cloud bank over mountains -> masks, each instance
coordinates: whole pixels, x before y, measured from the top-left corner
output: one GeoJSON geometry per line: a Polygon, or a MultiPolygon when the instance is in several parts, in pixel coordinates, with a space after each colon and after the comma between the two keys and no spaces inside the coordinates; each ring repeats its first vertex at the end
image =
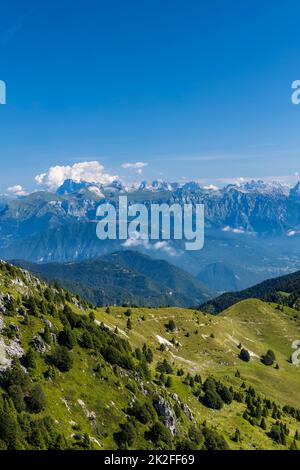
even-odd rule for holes
{"type": "Polygon", "coordinates": [[[134,162],[125,162],[120,165],[119,169],[123,170],[120,177],[115,170],[111,171],[98,161],[84,161],[69,165],[56,165],[51,167],[43,173],[36,175],[34,179],[36,184],[35,188],[28,192],[24,188],[20,183],[12,185],[6,189],[6,194],[15,197],[26,196],[29,192],[33,192],[41,190],[55,191],[64,184],[67,179],[76,183],[87,183],[102,186],[118,185],[118,187],[137,189],[159,190],[160,189],[172,190],[176,187],[184,187],[191,189],[200,187],[205,190],[216,191],[220,190],[225,187],[233,185],[242,188],[246,190],[254,188],[261,191],[269,191],[271,187],[287,193],[299,180],[299,173],[295,172],[293,175],[283,176],[271,176],[263,178],[247,177],[217,178],[196,178],[190,181],[186,178],[182,178],[177,182],[171,183],[167,180],[155,179],[151,184],[150,180],[142,181],[139,177],[149,165],[147,162],[140,161],[134,162]]]}
{"type": "Polygon", "coordinates": [[[28,194],[21,185],[13,185],[15,186],[8,187],[7,190],[9,194],[16,196],[26,196],[28,194]]]}
{"type": "Polygon", "coordinates": [[[78,182],[84,181],[90,183],[107,184],[111,183],[119,177],[116,175],[111,175],[105,171],[104,166],[97,161],[86,162],[76,163],[71,166],[59,166],[59,165],[52,167],[45,173],[40,174],[35,177],[35,181],[39,186],[43,185],[52,190],[56,189],[62,185],[64,181],[69,179],[78,182]]]}

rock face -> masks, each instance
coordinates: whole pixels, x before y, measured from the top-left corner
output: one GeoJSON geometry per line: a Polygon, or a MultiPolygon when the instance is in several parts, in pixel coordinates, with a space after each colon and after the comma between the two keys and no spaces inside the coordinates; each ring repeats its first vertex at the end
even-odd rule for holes
{"type": "Polygon", "coordinates": [[[53,326],[51,322],[52,321],[47,320],[49,319],[43,318],[43,321],[46,326],[51,329],[52,329],[52,325],[53,326]]]}
{"type": "Polygon", "coordinates": [[[0,338],[0,371],[3,371],[10,367],[11,362],[6,353],[6,346],[2,338],[0,338]]]}
{"type": "Polygon", "coordinates": [[[72,300],[73,304],[82,311],[84,311],[84,308],[80,303],[76,297],[73,297],[72,300]]]}
{"type": "Polygon", "coordinates": [[[11,341],[6,347],[6,351],[9,357],[11,358],[16,357],[21,358],[25,353],[23,349],[20,344],[19,340],[16,339],[16,340],[11,341]]]}
{"type": "Polygon", "coordinates": [[[21,358],[25,353],[18,340],[16,340],[10,341],[7,345],[4,340],[4,339],[0,337],[0,371],[4,371],[10,367],[12,362],[12,358],[16,357],[21,358]]]}
{"type": "Polygon", "coordinates": [[[47,348],[43,340],[38,336],[34,336],[32,340],[32,343],[36,351],[42,353],[46,352],[47,348]]]}
{"type": "Polygon", "coordinates": [[[0,297],[0,313],[4,313],[6,312],[6,308],[4,304],[4,300],[1,294],[0,297]]]}
{"type": "Polygon", "coordinates": [[[56,344],[57,342],[57,335],[56,334],[51,332],[50,334],[53,342],[54,343],[56,344]]]}
{"type": "Polygon", "coordinates": [[[175,413],[173,409],[170,405],[167,400],[160,396],[152,402],[159,416],[163,417],[164,418],[165,424],[172,434],[174,437],[176,434],[176,418],[175,413]]]}
{"type": "Polygon", "coordinates": [[[180,406],[184,413],[189,419],[190,421],[195,422],[195,419],[191,410],[188,405],[180,401],[180,400],[177,394],[175,394],[175,393],[171,395],[171,398],[180,406]]]}
{"type": "Polygon", "coordinates": [[[191,410],[187,404],[182,403],[181,406],[184,413],[189,419],[190,421],[195,422],[195,420],[193,414],[191,410]]]}

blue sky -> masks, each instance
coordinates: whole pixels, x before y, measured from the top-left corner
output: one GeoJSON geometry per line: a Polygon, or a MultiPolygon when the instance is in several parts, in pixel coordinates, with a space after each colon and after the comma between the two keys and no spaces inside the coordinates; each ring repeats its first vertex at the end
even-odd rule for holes
{"type": "Polygon", "coordinates": [[[300,169],[300,106],[291,105],[291,82],[300,78],[300,5],[298,1],[236,0],[135,0],[78,0],[26,1],[0,0],[0,78],[7,84],[7,105],[0,105],[0,192],[17,183],[32,190],[35,175],[43,173],[55,165],[66,166],[85,161],[99,161],[107,174],[122,176],[129,180],[162,178],[170,180],[195,179],[218,182],[243,177],[284,177],[292,180],[300,169]],[[127,163],[143,162],[148,164],[142,168],[121,168],[127,163]]]}

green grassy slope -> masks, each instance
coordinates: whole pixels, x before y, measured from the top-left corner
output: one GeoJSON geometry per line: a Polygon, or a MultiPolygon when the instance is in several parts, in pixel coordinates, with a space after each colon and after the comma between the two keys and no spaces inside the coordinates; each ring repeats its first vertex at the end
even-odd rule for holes
{"type": "MultiPolygon", "coordinates": [[[[197,311],[178,309],[134,309],[132,316],[134,327],[132,331],[126,333],[133,345],[140,346],[145,342],[151,346],[157,355],[157,360],[161,360],[164,355],[188,372],[199,372],[204,377],[213,374],[221,377],[234,374],[237,368],[250,383],[256,384],[262,392],[269,394],[272,399],[284,401],[296,407],[299,400],[300,373],[298,368],[290,363],[290,357],[293,351],[291,346],[293,341],[299,338],[300,313],[287,308],[282,312],[276,309],[275,304],[268,304],[258,300],[246,300],[232,307],[217,317],[197,311]],[[269,349],[273,349],[280,365],[280,369],[269,368],[263,365],[260,358],[269,349]],[[180,345],[169,347],[168,351],[162,354],[157,350],[159,346],[157,335],[169,341],[174,338],[180,345]],[[252,355],[250,363],[245,363],[238,358],[240,342],[252,355]],[[174,333],[167,332],[165,325],[170,319],[174,320],[177,328],[174,333]],[[286,388],[286,379],[290,384],[286,388]],[[145,320],[141,321],[143,315],[145,320]]],[[[124,309],[111,308],[111,314],[107,314],[100,308],[95,316],[113,329],[116,325],[120,330],[126,331],[126,318],[123,313],[124,309]]]]}
{"type": "MultiPolygon", "coordinates": [[[[133,309],[127,313],[125,308],[93,309],[63,291],[56,291],[16,268],[0,265],[0,370],[0,400],[1,416],[9,416],[15,431],[8,432],[0,418],[0,448],[73,448],[116,449],[122,447],[135,449],[194,448],[218,448],[227,446],[233,449],[288,449],[293,443],[296,431],[300,431],[300,423],[285,406],[298,408],[300,381],[299,367],[289,362],[292,351],[291,343],[299,338],[300,313],[287,307],[279,311],[275,305],[255,300],[248,300],[234,306],[217,317],[197,311],[176,308],[146,309],[133,309]],[[199,373],[203,384],[210,375],[240,397],[216,410],[203,403],[204,389],[197,377],[199,373]],[[72,332],[74,342],[68,353],[74,365],[66,372],[60,370],[51,359],[58,346],[48,333],[54,333],[58,339],[64,327],[72,332]],[[22,391],[26,407],[19,411],[15,390],[8,386],[8,371],[20,366],[20,360],[30,382],[22,391]],[[266,398],[272,403],[265,419],[266,429],[260,428],[260,418],[251,422],[245,412],[251,391],[252,386],[262,406],[266,409],[266,398]],[[39,383],[47,403],[37,412],[32,412],[29,406],[33,387],[39,383]],[[4,370],[17,344],[24,350],[20,357],[30,351],[34,358],[32,367],[21,357],[13,359],[12,369],[4,370]],[[268,435],[277,422],[290,430],[283,444],[268,435]],[[262,364],[260,357],[269,349],[274,350],[279,368],[262,364]],[[147,410],[147,417],[132,418],[130,409],[135,402],[147,410]],[[239,360],[240,344],[251,353],[250,363],[239,360]],[[152,351],[153,359],[146,364],[142,350],[145,343],[152,351]],[[161,375],[157,370],[157,364],[165,361],[172,369],[161,375]],[[159,413],[153,404],[161,397],[168,409],[159,413]],[[36,351],[32,341],[38,335],[46,351],[36,351]],[[36,299],[36,309],[28,308],[28,297],[36,299]],[[44,420],[47,416],[52,420],[46,433],[44,420]],[[233,438],[237,428],[241,434],[237,442],[233,438]],[[45,333],[46,320],[52,323],[45,333]],[[177,430],[173,437],[168,428],[177,430]],[[170,427],[168,416],[174,417],[170,427]],[[171,319],[176,324],[168,325],[171,319]]],[[[19,371],[17,383],[22,375],[19,371]]]]}

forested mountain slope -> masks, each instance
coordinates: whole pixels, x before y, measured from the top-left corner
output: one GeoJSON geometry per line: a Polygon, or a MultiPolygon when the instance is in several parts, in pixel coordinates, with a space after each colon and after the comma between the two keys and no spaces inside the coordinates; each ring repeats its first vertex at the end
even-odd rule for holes
{"type": "Polygon", "coordinates": [[[300,413],[298,407],[300,379],[298,366],[289,360],[293,352],[292,343],[299,338],[299,312],[286,307],[279,311],[276,305],[250,300],[236,305],[218,317],[191,310],[174,308],[150,309],[113,307],[96,309],[66,291],[49,286],[28,273],[1,261],[0,269],[0,448],[5,449],[186,449],[281,449],[296,448],[299,444],[300,413]]]}

